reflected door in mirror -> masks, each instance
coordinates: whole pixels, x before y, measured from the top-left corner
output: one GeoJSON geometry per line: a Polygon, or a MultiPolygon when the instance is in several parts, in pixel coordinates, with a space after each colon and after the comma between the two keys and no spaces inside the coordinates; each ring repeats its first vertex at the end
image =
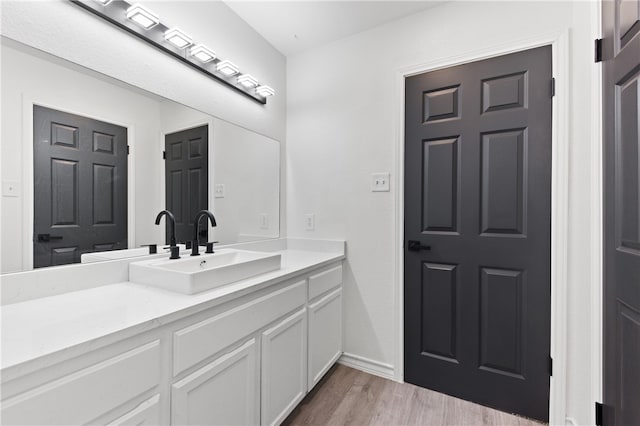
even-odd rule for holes
{"type": "Polygon", "coordinates": [[[34,268],[80,262],[80,254],[90,252],[127,248],[127,129],[108,123],[39,106],[34,107],[34,268]]]}
{"type": "MultiPolygon", "coordinates": [[[[165,135],[165,148],[166,208],[174,214],[176,220],[175,229],[177,242],[184,242],[191,241],[193,237],[193,221],[198,211],[208,209],[208,125],[202,126],[165,135]]],[[[208,225],[202,220],[201,230],[198,236],[199,241],[204,244],[208,238],[208,225]]],[[[169,229],[167,229],[167,244],[169,235],[169,229]]]]}

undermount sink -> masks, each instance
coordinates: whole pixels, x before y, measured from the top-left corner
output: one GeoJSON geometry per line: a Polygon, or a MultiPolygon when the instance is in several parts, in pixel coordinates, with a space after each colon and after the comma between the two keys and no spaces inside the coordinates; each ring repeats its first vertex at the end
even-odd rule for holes
{"type": "Polygon", "coordinates": [[[279,254],[230,249],[221,249],[212,254],[204,254],[197,256],[184,256],[180,259],[171,260],[167,258],[133,262],[129,266],[129,281],[157,287],[186,294],[193,294],[222,286],[254,276],[280,269],[281,265],[281,255],[279,254]]]}

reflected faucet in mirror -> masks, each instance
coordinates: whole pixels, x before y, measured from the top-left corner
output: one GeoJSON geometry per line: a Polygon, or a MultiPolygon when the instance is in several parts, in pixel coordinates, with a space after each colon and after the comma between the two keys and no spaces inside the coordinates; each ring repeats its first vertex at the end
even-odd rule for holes
{"type": "MultiPolygon", "coordinates": [[[[206,210],[200,210],[197,214],[194,220],[194,231],[192,245],[192,251],[191,256],[195,256],[199,255],[199,242],[198,233],[200,220],[204,217],[208,217],[212,227],[216,227],[217,225],[214,215],[210,211],[206,210]]],[[[209,252],[209,243],[207,243],[207,252],[209,252]]]]}
{"type": "Polygon", "coordinates": [[[159,212],[154,223],[158,226],[163,215],[166,215],[168,220],[170,224],[170,247],[176,247],[177,245],[175,233],[175,217],[171,212],[167,210],[162,210],[164,211],[159,212]]]}

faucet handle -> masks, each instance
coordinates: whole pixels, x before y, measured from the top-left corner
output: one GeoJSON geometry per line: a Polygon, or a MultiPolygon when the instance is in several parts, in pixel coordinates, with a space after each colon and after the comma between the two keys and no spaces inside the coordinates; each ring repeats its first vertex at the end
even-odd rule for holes
{"type": "Polygon", "coordinates": [[[213,247],[215,242],[216,243],[218,242],[216,241],[214,242],[207,242],[206,245],[206,249],[205,253],[209,254],[214,253],[213,247]]]}

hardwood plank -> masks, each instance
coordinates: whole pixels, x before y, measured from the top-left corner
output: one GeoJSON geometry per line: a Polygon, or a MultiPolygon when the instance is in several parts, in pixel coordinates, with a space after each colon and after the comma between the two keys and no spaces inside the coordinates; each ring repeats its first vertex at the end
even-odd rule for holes
{"type": "Polygon", "coordinates": [[[385,379],[342,365],[335,365],[282,424],[287,426],[300,425],[368,425],[380,426],[403,425],[493,425],[541,426],[542,423],[489,408],[407,383],[400,383],[385,379]]]}

